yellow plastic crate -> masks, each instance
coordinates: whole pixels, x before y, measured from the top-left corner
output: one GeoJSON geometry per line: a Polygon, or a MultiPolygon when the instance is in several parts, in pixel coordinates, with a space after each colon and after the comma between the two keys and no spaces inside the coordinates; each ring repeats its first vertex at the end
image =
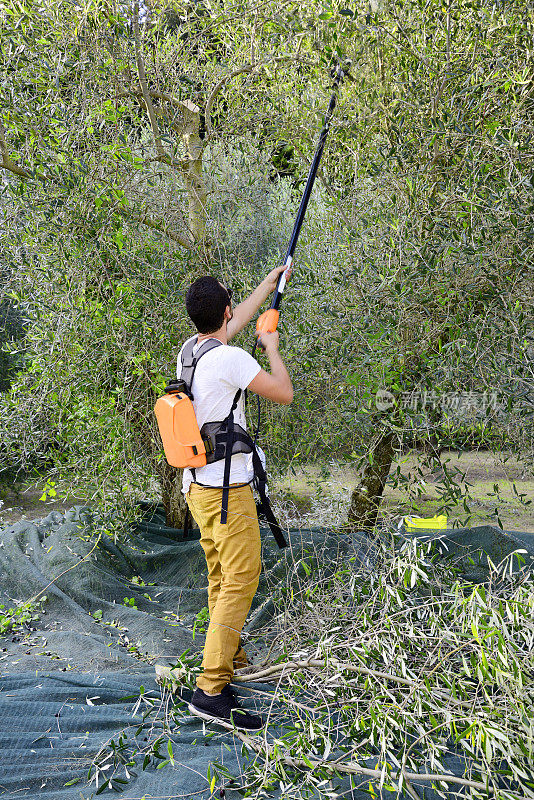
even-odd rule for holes
{"type": "Polygon", "coordinates": [[[441,515],[430,518],[426,518],[414,516],[408,516],[404,518],[404,523],[406,530],[411,531],[431,529],[431,530],[442,529],[447,529],[447,515],[441,515]]]}

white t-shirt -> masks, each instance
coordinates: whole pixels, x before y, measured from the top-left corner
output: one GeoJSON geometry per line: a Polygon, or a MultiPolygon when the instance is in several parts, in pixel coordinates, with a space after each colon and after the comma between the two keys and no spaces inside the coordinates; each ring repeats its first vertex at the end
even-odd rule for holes
{"type": "MultiPolygon", "coordinates": [[[[228,416],[236,393],[238,389],[245,390],[262,368],[250,354],[238,347],[221,344],[203,355],[197,364],[192,383],[193,405],[199,428],[206,422],[222,421],[228,416]]],[[[230,483],[247,483],[253,479],[252,454],[246,453],[237,453],[232,456],[231,465],[230,483]]],[[[224,459],[195,469],[196,482],[205,486],[222,487],[224,482],[224,459]]],[[[234,422],[246,429],[244,397],[241,393],[234,415],[234,422]]],[[[193,480],[191,469],[184,469],[182,492],[186,495],[193,480]]],[[[177,378],[181,376],[181,356],[184,346],[197,337],[193,335],[182,347],[177,358],[177,378]]],[[[200,344],[210,340],[205,338],[200,344]]],[[[198,344],[193,352],[197,350],[198,344]]]]}

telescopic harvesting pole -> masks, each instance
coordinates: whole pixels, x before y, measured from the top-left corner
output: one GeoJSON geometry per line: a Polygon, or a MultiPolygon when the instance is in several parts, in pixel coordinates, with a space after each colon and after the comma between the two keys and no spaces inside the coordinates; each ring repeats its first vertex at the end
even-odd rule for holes
{"type": "MultiPolygon", "coordinates": [[[[279,317],[279,310],[287,280],[287,273],[292,263],[298,239],[314,183],[330,126],[331,119],[336,103],[339,87],[348,69],[345,65],[339,65],[333,72],[333,90],[325,117],[323,127],[320,133],[314,157],[310,169],[284,262],[285,270],[280,275],[270,308],[261,314],[257,321],[256,332],[258,337],[263,333],[274,332],[277,328],[279,317]]],[[[258,340],[254,344],[253,353],[254,353],[258,340]]]]}

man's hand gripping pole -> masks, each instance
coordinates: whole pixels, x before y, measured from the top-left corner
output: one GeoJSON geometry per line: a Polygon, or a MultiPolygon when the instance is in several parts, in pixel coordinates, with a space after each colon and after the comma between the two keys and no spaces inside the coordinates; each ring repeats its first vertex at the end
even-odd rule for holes
{"type": "Polygon", "coordinates": [[[285,264],[285,269],[281,274],[275,292],[271,307],[260,315],[257,320],[256,327],[256,333],[257,339],[254,346],[254,351],[257,344],[263,351],[264,349],[261,340],[261,334],[266,333],[271,333],[277,330],[279,318],[279,307],[290,272],[292,260],[291,256],[287,254],[285,264]]]}

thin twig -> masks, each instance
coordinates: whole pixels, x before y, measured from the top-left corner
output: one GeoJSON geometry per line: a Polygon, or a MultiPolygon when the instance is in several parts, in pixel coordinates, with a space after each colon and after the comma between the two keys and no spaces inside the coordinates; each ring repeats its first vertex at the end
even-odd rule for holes
{"type": "Polygon", "coordinates": [[[13,161],[9,154],[4,126],[0,119],[0,152],[2,156],[2,161],[0,166],[6,170],[22,178],[30,178],[34,177],[43,182],[48,180],[47,176],[43,176],[36,173],[33,175],[13,161]]]}
{"type": "MultiPolygon", "coordinates": [[[[107,208],[129,221],[136,221],[166,236],[190,251],[195,249],[193,240],[187,238],[176,231],[164,221],[155,219],[145,212],[140,213],[116,204],[103,198],[99,198],[101,208],[107,208]]],[[[3,125],[0,120],[0,151],[2,155],[2,160],[0,167],[24,179],[36,179],[44,183],[51,183],[64,191],[67,188],[53,178],[35,173],[31,173],[17,165],[9,156],[3,125]]],[[[156,160],[160,160],[159,156],[156,160]]]]}
{"type": "Polygon", "coordinates": [[[211,122],[211,116],[214,103],[217,95],[225,84],[238,75],[248,73],[256,73],[263,67],[267,66],[272,63],[293,62],[297,61],[311,66],[317,66],[312,62],[308,61],[297,56],[292,56],[288,55],[271,58],[260,62],[244,65],[221,78],[210,93],[206,105],[205,117],[206,131],[207,133],[206,140],[211,139],[213,132],[211,122]]]}

